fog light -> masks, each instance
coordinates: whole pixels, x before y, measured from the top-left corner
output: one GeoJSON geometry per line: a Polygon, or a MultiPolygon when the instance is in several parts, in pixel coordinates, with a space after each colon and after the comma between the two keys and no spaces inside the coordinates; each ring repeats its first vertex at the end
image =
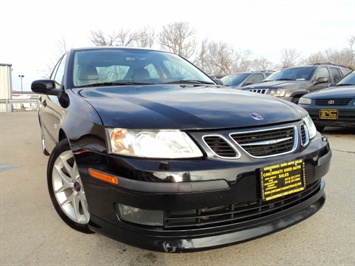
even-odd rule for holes
{"type": "Polygon", "coordinates": [[[138,224],[154,226],[162,226],[163,224],[163,213],[162,211],[154,210],[149,210],[137,208],[126,205],[121,204],[117,204],[120,219],[124,220],[125,221],[134,223],[138,224]]]}

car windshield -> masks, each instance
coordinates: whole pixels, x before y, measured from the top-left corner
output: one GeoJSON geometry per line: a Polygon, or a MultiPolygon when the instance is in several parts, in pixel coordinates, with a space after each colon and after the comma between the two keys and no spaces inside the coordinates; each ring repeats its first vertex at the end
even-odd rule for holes
{"type": "Polygon", "coordinates": [[[241,74],[229,75],[222,78],[221,79],[222,83],[223,81],[223,85],[230,86],[236,86],[240,84],[245,78],[249,76],[249,74],[245,73],[239,73],[241,74]]]}
{"type": "Polygon", "coordinates": [[[98,49],[80,50],[75,52],[73,64],[73,83],[75,87],[94,86],[98,86],[146,84],[170,83],[195,84],[215,84],[214,81],[189,62],[178,56],[170,53],[140,49],[121,49],[109,49],[98,49]]]}
{"type": "Polygon", "coordinates": [[[336,85],[338,86],[355,85],[355,71],[354,71],[350,73],[340,80],[336,85]]]}
{"type": "Polygon", "coordinates": [[[264,81],[264,82],[269,81],[290,80],[310,80],[314,71],[314,68],[308,67],[297,67],[293,68],[288,68],[277,71],[268,76],[264,81]]]}

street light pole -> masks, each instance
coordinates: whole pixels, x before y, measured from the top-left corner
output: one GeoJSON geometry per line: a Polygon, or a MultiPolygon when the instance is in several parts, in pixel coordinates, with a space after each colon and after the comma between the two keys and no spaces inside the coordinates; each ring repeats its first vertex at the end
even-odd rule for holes
{"type": "Polygon", "coordinates": [[[20,77],[21,83],[21,95],[23,92],[23,82],[22,81],[24,77],[24,75],[18,75],[19,79],[20,77]]]}

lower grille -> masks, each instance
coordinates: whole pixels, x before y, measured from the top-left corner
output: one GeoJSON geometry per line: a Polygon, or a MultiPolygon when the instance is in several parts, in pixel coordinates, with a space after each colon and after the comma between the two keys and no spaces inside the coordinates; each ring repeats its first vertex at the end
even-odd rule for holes
{"type": "Polygon", "coordinates": [[[259,201],[235,204],[210,208],[188,210],[184,211],[168,211],[164,213],[164,229],[175,230],[201,228],[207,228],[217,226],[235,224],[247,221],[251,221],[274,214],[293,207],[302,202],[306,201],[320,191],[320,180],[308,186],[304,191],[293,195],[289,195],[269,202],[263,202],[259,201]]]}
{"type": "Polygon", "coordinates": [[[341,99],[316,99],[315,104],[318,106],[345,106],[349,104],[352,99],[350,98],[345,98],[341,99]]]}
{"type": "Polygon", "coordinates": [[[268,92],[268,89],[249,89],[248,91],[256,93],[265,94],[268,92]]]}

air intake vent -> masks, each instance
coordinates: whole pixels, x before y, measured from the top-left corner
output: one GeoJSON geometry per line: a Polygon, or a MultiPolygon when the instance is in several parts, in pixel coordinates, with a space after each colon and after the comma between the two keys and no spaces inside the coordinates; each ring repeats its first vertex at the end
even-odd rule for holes
{"type": "Polygon", "coordinates": [[[309,137],[307,129],[305,125],[301,125],[301,142],[302,146],[306,146],[309,142],[309,137]]]}
{"type": "Polygon", "coordinates": [[[235,149],[233,149],[229,143],[223,138],[222,137],[217,135],[218,136],[204,136],[203,139],[205,142],[213,152],[217,155],[221,157],[230,158],[235,158],[239,156],[235,149]]]}
{"type": "Polygon", "coordinates": [[[249,89],[248,91],[256,93],[265,94],[267,93],[268,89],[249,89]]]}

